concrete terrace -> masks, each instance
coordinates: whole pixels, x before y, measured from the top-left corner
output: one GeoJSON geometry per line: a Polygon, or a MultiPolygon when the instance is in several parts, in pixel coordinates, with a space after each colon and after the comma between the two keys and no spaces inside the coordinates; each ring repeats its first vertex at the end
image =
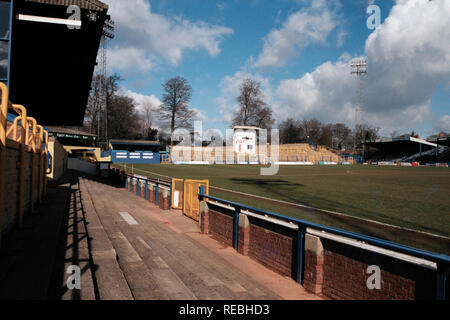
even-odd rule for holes
{"type": "Polygon", "coordinates": [[[275,273],[248,257],[239,254],[233,249],[200,232],[198,223],[182,215],[180,210],[163,211],[153,204],[117,186],[110,185],[104,182],[72,172],[68,172],[58,187],[50,189],[49,198],[40,208],[40,212],[27,218],[25,228],[16,231],[6,238],[0,252],[0,299],[62,299],[66,300],[91,299],[188,299],[231,299],[257,300],[262,299],[322,299],[307,292],[293,280],[275,273]],[[81,270],[81,290],[67,290],[66,280],[70,275],[65,272],[70,265],[78,265],[81,270]]]}

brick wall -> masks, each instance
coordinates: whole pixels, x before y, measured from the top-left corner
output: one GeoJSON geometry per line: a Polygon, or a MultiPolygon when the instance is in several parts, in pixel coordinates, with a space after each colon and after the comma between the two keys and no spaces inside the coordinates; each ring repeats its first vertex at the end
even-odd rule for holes
{"type": "Polygon", "coordinates": [[[292,247],[293,243],[292,238],[283,235],[255,225],[256,224],[250,223],[249,246],[249,250],[248,255],[262,264],[283,275],[292,276],[292,256],[293,249],[292,247]]]}
{"type": "Polygon", "coordinates": [[[2,230],[7,231],[12,228],[17,220],[18,216],[17,212],[18,210],[19,184],[19,168],[18,164],[20,159],[20,152],[19,145],[11,140],[7,140],[6,159],[4,172],[0,173],[5,175],[4,180],[4,187],[5,193],[3,198],[4,204],[4,209],[2,223],[2,230]]]}
{"type": "MultiPolygon", "coordinates": [[[[327,239],[320,239],[316,237],[315,241],[319,243],[320,249],[310,249],[306,244],[305,260],[304,285],[307,290],[316,293],[322,293],[327,296],[334,299],[394,300],[435,299],[435,271],[431,269],[422,267],[416,264],[398,259],[373,250],[369,250],[327,239]],[[380,270],[380,288],[369,289],[367,282],[374,272],[369,270],[369,266],[377,266],[380,270]]],[[[306,237],[315,237],[310,235],[306,237]]]]}
{"type": "Polygon", "coordinates": [[[209,233],[216,239],[230,246],[233,246],[233,223],[234,217],[233,219],[234,212],[226,212],[226,209],[222,210],[221,208],[216,208],[213,211],[212,208],[209,208],[209,233]]]}
{"type": "MultiPolygon", "coordinates": [[[[7,139],[6,148],[6,159],[4,172],[0,173],[4,175],[4,188],[5,196],[3,197],[4,205],[4,209],[2,219],[2,231],[7,232],[13,228],[17,223],[19,218],[20,178],[19,180],[20,152],[20,144],[14,141],[7,139]]],[[[44,173],[40,171],[39,164],[40,154],[26,151],[24,161],[22,211],[22,216],[30,212],[32,205],[36,205],[39,199],[39,185],[43,185],[44,173]],[[32,181],[34,186],[32,188],[32,181]]]]}
{"type": "MultiPolygon", "coordinates": [[[[412,257],[403,256],[407,261],[400,259],[397,253],[391,252],[372,246],[365,246],[361,247],[361,243],[350,239],[336,236],[330,239],[320,237],[307,233],[305,237],[303,273],[303,285],[306,290],[316,294],[322,294],[333,299],[350,299],[373,300],[436,299],[436,271],[430,266],[425,267],[424,262],[412,257]],[[380,288],[369,289],[368,282],[374,274],[369,269],[372,265],[380,268],[380,288]]],[[[255,218],[250,215],[240,214],[238,224],[238,252],[248,256],[269,268],[283,275],[295,278],[298,259],[297,254],[297,231],[275,222],[255,218]]],[[[200,202],[200,228],[202,233],[210,234],[216,239],[228,245],[233,247],[233,232],[234,210],[224,208],[210,203],[200,202]]]]}
{"type": "MultiPolygon", "coordinates": [[[[243,254],[247,255],[271,269],[283,275],[292,276],[293,254],[293,236],[289,231],[279,227],[250,218],[245,222],[239,221],[238,236],[238,251],[243,254]]],[[[233,230],[234,212],[208,203],[208,214],[200,214],[201,226],[204,233],[208,233],[218,240],[230,246],[233,246],[233,230]]],[[[246,215],[240,215],[240,219],[246,215]]]]}

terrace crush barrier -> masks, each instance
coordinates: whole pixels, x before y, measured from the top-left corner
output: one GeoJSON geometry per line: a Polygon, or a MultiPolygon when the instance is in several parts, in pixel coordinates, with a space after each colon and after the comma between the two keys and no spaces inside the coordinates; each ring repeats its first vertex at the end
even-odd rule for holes
{"type": "Polygon", "coordinates": [[[293,278],[309,291],[336,299],[433,299],[442,300],[449,299],[448,290],[449,285],[447,279],[450,272],[450,257],[388,241],[318,224],[268,211],[262,210],[208,195],[200,186],[199,196],[200,206],[200,227],[202,233],[208,234],[234,248],[241,254],[247,255],[269,268],[279,273],[293,278]],[[368,284],[373,278],[372,270],[379,269],[380,288],[372,287],[368,284]]]}
{"type": "Polygon", "coordinates": [[[148,201],[157,205],[164,210],[172,209],[171,201],[172,193],[172,183],[170,182],[160,180],[126,173],[124,171],[112,168],[111,173],[112,178],[117,181],[127,190],[148,201]]]}
{"type": "Polygon", "coordinates": [[[154,203],[164,210],[171,209],[181,209],[184,215],[197,221],[199,221],[200,204],[198,198],[199,187],[201,186],[205,188],[207,194],[209,194],[209,180],[177,179],[175,178],[169,181],[146,177],[133,174],[129,174],[119,169],[111,168],[111,175],[113,179],[121,184],[124,188],[137,195],[144,198],[152,203],[154,203]]]}

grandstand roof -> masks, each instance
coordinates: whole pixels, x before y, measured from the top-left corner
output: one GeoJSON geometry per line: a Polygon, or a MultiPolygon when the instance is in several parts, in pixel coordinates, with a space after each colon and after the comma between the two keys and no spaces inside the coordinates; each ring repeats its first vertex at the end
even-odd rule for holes
{"type": "Polygon", "coordinates": [[[384,145],[391,144],[398,144],[396,145],[403,144],[417,144],[415,143],[423,144],[429,146],[434,147],[438,146],[436,144],[429,141],[419,138],[412,137],[408,136],[408,137],[386,138],[379,139],[374,141],[370,141],[362,142],[366,145],[372,146],[375,147],[380,147],[384,145]]]}
{"type": "Polygon", "coordinates": [[[158,141],[144,140],[130,140],[114,139],[110,139],[109,142],[110,144],[129,145],[144,145],[155,146],[159,146],[162,144],[158,141]]]}
{"type": "Polygon", "coordinates": [[[445,136],[443,137],[437,137],[428,141],[432,142],[437,143],[437,144],[446,146],[450,147],[450,136],[445,136]]]}
{"type": "Polygon", "coordinates": [[[28,113],[40,123],[56,126],[81,126],[83,122],[98,51],[105,21],[110,17],[107,15],[108,5],[96,0],[28,0],[26,1],[14,1],[14,17],[22,16],[22,18],[13,18],[12,23],[10,61],[10,100],[27,108],[28,113]],[[68,19],[67,7],[72,4],[81,7],[81,24],[80,29],[71,29],[66,25],[54,22],[56,18],[63,22],[68,19]]]}
{"type": "Polygon", "coordinates": [[[49,126],[47,126],[49,133],[55,135],[53,136],[66,137],[73,137],[75,138],[80,136],[91,137],[97,137],[97,135],[95,134],[91,134],[91,133],[75,129],[63,127],[49,126]]]}
{"type": "Polygon", "coordinates": [[[247,130],[261,130],[263,129],[258,127],[252,126],[233,126],[232,129],[234,130],[238,129],[247,130]]]}
{"type": "Polygon", "coordinates": [[[76,5],[83,9],[86,9],[100,11],[108,9],[108,5],[100,1],[96,0],[24,0],[28,2],[33,2],[46,4],[59,5],[67,7],[71,5],[76,5]]]}

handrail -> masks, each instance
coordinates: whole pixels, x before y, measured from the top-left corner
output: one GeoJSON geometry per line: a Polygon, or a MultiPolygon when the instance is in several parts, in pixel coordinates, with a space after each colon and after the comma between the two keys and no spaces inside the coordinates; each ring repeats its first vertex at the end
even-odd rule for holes
{"type": "Polygon", "coordinates": [[[36,152],[36,137],[37,125],[37,121],[32,117],[27,117],[27,126],[28,134],[27,139],[28,151],[31,151],[36,152]],[[30,124],[31,126],[31,131],[30,128],[30,124]]]}
{"type": "Polygon", "coordinates": [[[428,251],[396,243],[378,238],[367,236],[336,228],[330,227],[300,219],[283,215],[269,211],[252,207],[239,203],[234,202],[208,195],[203,193],[202,186],[198,197],[200,197],[211,199],[223,203],[242,209],[248,210],[265,215],[296,223],[304,227],[308,227],[342,236],[351,238],[388,249],[395,250],[418,257],[430,260],[434,262],[446,264],[450,265],[450,256],[442,254],[435,253],[428,251]]]}
{"type": "Polygon", "coordinates": [[[124,174],[127,176],[132,177],[136,179],[137,179],[154,183],[162,184],[163,185],[171,187],[171,182],[166,181],[155,178],[145,177],[137,177],[132,174],[126,173],[124,174]]]}

